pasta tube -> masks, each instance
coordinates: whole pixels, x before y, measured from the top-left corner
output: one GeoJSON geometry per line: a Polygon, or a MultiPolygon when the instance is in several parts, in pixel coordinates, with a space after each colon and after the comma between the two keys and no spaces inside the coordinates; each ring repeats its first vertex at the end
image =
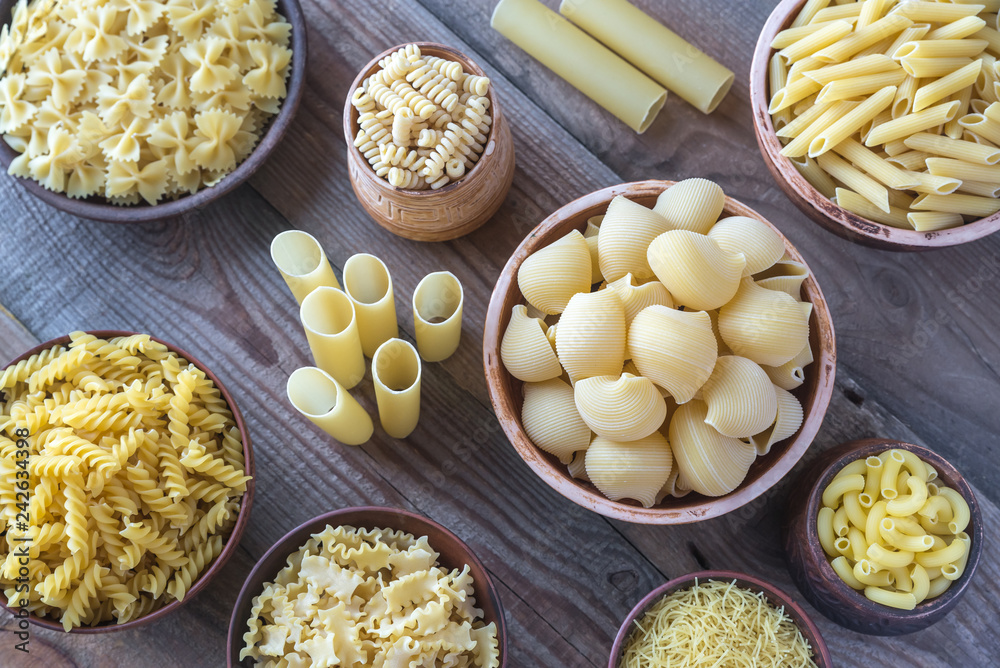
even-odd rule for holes
{"type": "Polygon", "coordinates": [[[325,286],[312,291],[303,301],[300,310],[300,317],[316,365],[328,373],[340,383],[349,389],[358,384],[365,375],[365,365],[354,306],[351,301],[343,291],[325,286]]]}
{"type": "Polygon", "coordinates": [[[1000,148],[991,147],[967,141],[925,133],[919,133],[906,138],[904,142],[908,148],[968,163],[991,166],[1000,163],[1000,148]]]}
{"type": "Polygon", "coordinates": [[[287,230],[275,236],[271,244],[270,250],[272,259],[298,303],[301,304],[307,295],[318,287],[324,286],[336,288],[340,287],[323,249],[319,243],[311,234],[298,230],[287,230]]]}
{"type": "Polygon", "coordinates": [[[358,330],[364,355],[371,358],[379,346],[386,341],[398,336],[398,327],[394,299],[392,279],[384,262],[373,255],[364,253],[353,255],[344,265],[344,284],[346,293],[352,302],[357,315],[358,330]]]}
{"type": "MultiPolygon", "coordinates": [[[[892,103],[897,90],[896,86],[887,86],[870,97],[819,134],[809,145],[809,157],[817,157],[824,154],[842,141],[856,132],[867,122],[872,120],[892,103]]],[[[872,130],[872,135],[878,130],[872,130]]],[[[873,144],[865,143],[870,146],[873,144]]]]}
{"type": "Polygon", "coordinates": [[[349,393],[344,386],[323,370],[315,367],[306,367],[295,370],[288,379],[286,391],[289,401],[300,413],[337,440],[347,445],[359,445],[369,440],[373,432],[373,423],[366,411],[349,393]]]}
{"type": "Polygon", "coordinates": [[[912,207],[917,210],[922,210],[943,212],[980,217],[980,218],[989,216],[1000,211],[1000,200],[991,198],[960,194],[936,195],[923,194],[913,201],[912,207]]]}
{"type": "Polygon", "coordinates": [[[412,302],[416,341],[421,357],[427,362],[438,362],[450,357],[457,349],[460,341],[462,324],[464,297],[463,285],[451,272],[436,272],[427,275],[419,282],[413,294],[412,302]]]}
{"type": "Polygon", "coordinates": [[[865,141],[865,145],[870,147],[888,143],[945,123],[956,117],[959,105],[958,101],[951,101],[889,121],[873,129],[865,141]]]}
{"type": "Polygon", "coordinates": [[[500,0],[492,15],[491,26],[544,65],[617,117],[638,133],[645,132],[665,103],[666,91],[645,75],[581,30],[536,0],[500,0]]]}
{"type": "Polygon", "coordinates": [[[376,351],[372,361],[372,373],[381,424],[388,435],[398,439],[406,438],[415,429],[419,419],[421,383],[421,364],[419,355],[411,344],[396,337],[382,344],[376,351]]]}
{"type": "Polygon", "coordinates": [[[562,0],[559,9],[560,13],[595,37],[660,84],[706,114],[711,113],[727,94],[734,80],[734,73],[626,0],[562,0]]]}

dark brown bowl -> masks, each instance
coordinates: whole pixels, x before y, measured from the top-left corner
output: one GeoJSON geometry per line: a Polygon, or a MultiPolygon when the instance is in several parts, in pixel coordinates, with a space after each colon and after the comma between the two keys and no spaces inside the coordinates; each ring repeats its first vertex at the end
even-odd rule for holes
{"type": "MultiPolygon", "coordinates": [[[[95,626],[83,626],[71,629],[68,633],[85,634],[107,633],[136,628],[160,619],[174,612],[194,598],[222,569],[235,552],[248,523],[255,489],[255,464],[250,435],[243,417],[233,397],[215,374],[201,362],[185,351],[152,335],[153,340],[165,345],[172,351],[183,357],[202,371],[212,380],[233,414],[234,421],[242,436],[245,462],[244,467],[245,474],[251,477],[241,501],[236,523],[225,542],[222,552],[192,584],[182,601],[174,601],[142,617],[120,624],[108,622],[95,626]]],[[[38,345],[19,356],[0,369],[4,369],[56,345],[68,345],[71,339],[66,335],[38,345]]],[[[63,628],[59,621],[30,614],[30,622],[44,628],[62,632],[63,628]]],[[[101,339],[132,336],[138,332],[118,330],[96,330],[86,332],[101,339]]],[[[0,605],[16,616],[18,610],[8,607],[7,597],[0,591],[0,605]]]]}
{"type": "MultiPolygon", "coordinates": [[[[378,54],[359,72],[346,97],[343,120],[350,179],[354,192],[366,212],[380,225],[394,234],[412,240],[433,242],[451,240],[470,233],[488,221],[502,204],[512,183],[515,169],[514,144],[501,104],[492,84],[487,95],[491,103],[489,110],[493,123],[482,155],[472,170],[456,181],[436,190],[410,190],[393,187],[386,179],[377,176],[354,143],[358,127],[358,111],[351,103],[352,94],[364,80],[379,69],[378,61],[405,46],[397,45],[378,54]]],[[[461,63],[466,72],[481,76],[486,74],[474,61],[458,50],[443,44],[428,42],[415,42],[424,53],[461,63]]]]}
{"type": "Polygon", "coordinates": [[[445,569],[461,568],[468,565],[475,584],[476,605],[483,610],[485,623],[496,623],[501,668],[507,665],[507,638],[504,614],[499,594],[487,570],[467,545],[448,529],[425,517],[406,510],[382,507],[351,507],[325,513],[305,522],[281,538],[260,558],[242,586],[233,611],[228,632],[227,651],[227,668],[252,667],[252,662],[249,658],[240,663],[239,655],[244,645],[243,636],[246,631],[253,599],[263,590],[264,583],[272,580],[285,565],[287,557],[297,551],[314,534],[322,531],[326,525],[371,528],[390,528],[429,538],[429,545],[440,554],[439,561],[445,569]]]}
{"type": "MultiPolygon", "coordinates": [[[[574,229],[584,231],[589,217],[604,214],[614,196],[623,195],[643,205],[652,206],[661,192],[672,185],[671,181],[650,180],[612,186],[577,199],[553,213],[534,229],[514,252],[498,279],[489,304],[484,335],[484,365],[489,393],[497,418],[517,452],[542,480],[571,501],[605,516],[634,523],[655,524],[682,524],[702,521],[725,514],[750,502],[776,484],[804,454],[820,428],[832,395],[836,368],[836,346],[832,317],[820,287],[811,272],[801,288],[804,300],[813,304],[809,335],[815,361],[805,369],[805,383],[792,392],[802,403],[804,414],[803,423],[795,434],[775,444],[769,454],[758,457],[737,489],[725,496],[710,498],[693,492],[682,498],[668,497],[649,509],[631,500],[611,501],[590,483],[573,478],[558,458],[537,448],[526,435],[521,420],[524,384],[508,372],[501,361],[500,345],[514,306],[524,301],[517,282],[517,273],[523,261],[532,253],[550,244],[574,229]]],[[[785,240],[786,251],[796,262],[807,263],[779,229],[744,204],[727,196],[723,216],[748,216],[766,223],[785,240]]]]}
{"type": "Polygon", "coordinates": [[[806,0],[780,0],[761,31],[753,56],[750,79],[750,91],[755,133],[763,157],[777,183],[793,203],[808,217],[826,229],[846,239],[883,250],[906,251],[920,251],[962,244],[990,235],[1000,229],[1000,213],[952,229],[924,232],[894,228],[859,216],[838,206],[817,191],[799,172],[789,159],[780,154],[782,146],[776,134],[768,109],[769,103],[768,66],[773,50],[770,45],[777,33],[790,25],[806,0]]]}
{"type": "Polygon", "coordinates": [[[972,489],[963,476],[946,460],[928,447],[887,439],[866,439],[845,443],[822,453],[810,469],[797,480],[790,493],[786,516],[782,528],[786,560],[793,579],[805,598],[826,617],[846,628],[866,635],[893,636],[917,632],[939,621],[953,609],[968,587],[980,560],[984,538],[984,525],[980,509],[972,489]],[[823,491],[836,474],[848,463],[894,448],[908,450],[929,463],[937,470],[940,480],[960,493],[970,506],[971,518],[967,531],[971,538],[971,548],[965,572],[948,590],[939,596],[919,604],[911,611],[895,609],[875,603],[845,584],[834,571],[820,544],[816,527],[816,521],[823,491]]]}
{"type": "MultiPolygon", "coordinates": [[[[104,222],[124,224],[156,221],[176,217],[188,212],[201,209],[235,189],[258,170],[285,134],[298,108],[304,88],[307,53],[307,41],[305,24],[299,0],[276,0],[278,12],[285,17],[292,26],[290,46],[293,52],[286,96],[277,115],[273,116],[263,137],[248,157],[218,183],[192,194],[154,205],[143,203],[127,206],[119,206],[108,203],[103,197],[94,196],[84,199],[74,199],[64,194],[51,191],[32,179],[14,178],[18,183],[34,196],[55,208],[73,215],[104,222]]],[[[19,154],[0,139],[0,165],[5,173],[11,162],[19,154]]],[[[16,0],[0,0],[0,15],[4,24],[9,23],[16,0]]]]}
{"type": "Polygon", "coordinates": [[[696,581],[714,581],[734,582],[740,587],[757,592],[762,592],[771,604],[777,608],[784,607],[785,612],[797,626],[813,651],[815,664],[820,668],[831,668],[833,664],[827,646],[818,629],[798,603],[778,588],[758,578],[745,574],[729,571],[700,571],[675,578],[656,588],[635,605],[622,624],[616,637],[609,659],[608,668],[619,668],[626,647],[626,643],[634,627],[635,622],[643,617],[646,611],[663,597],[676,591],[685,589],[694,585],[696,581]]]}

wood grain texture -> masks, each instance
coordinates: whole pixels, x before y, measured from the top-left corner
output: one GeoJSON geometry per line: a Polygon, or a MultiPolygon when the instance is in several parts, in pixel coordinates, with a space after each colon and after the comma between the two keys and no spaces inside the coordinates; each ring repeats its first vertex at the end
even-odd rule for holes
{"type": "MultiPolygon", "coordinates": [[[[707,567],[740,570],[770,580],[802,602],[783,566],[778,524],[789,491],[785,481],[734,513],[689,527],[645,527],[609,521],[570,503],[538,480],[512,449],[489,407],[480,351],[489,294],[507,258],[531,229],[559,206],[599,188],[624,181],[695,176],[711,178],[780,228],[810,263],[831,307],[838,336],[838,384],[824,425],[800,468],[822,449],[852,438],[879,436],[932,445],[978,488],[988,537],[1000,533],[996,435],[1000,430],[1000,310],[993,287],[1000,278],[1000,237],[921,256],[890,254],[855,246],[820,229],[797,212],[773,182],[753,141],[747,81],[755,36],[775,3],[716,0],[636,1],[738,74],[734,89],[714,114],[706,117],[674,96],[646,135],[637,136],[488,28],[493,2],[485,0],[304,0],[310,56],[302,105],[283,142],[248,185],[180,221],[119,228],[73,218],[51,210],[7,178],[0,178],[0,259],[0,300],[31,334],[0,320],[0,358],[10,358],[31,344],[78,328],[119,327],[153,332],[191,351],[219,374],[243,409],[254,440],[258,472],[257,499],[240,550],[195,604],[146,629],[95,639],[34,631],[32,652],[54,652],[50,666],[223,666],[228,619],[241,583],[258,557],[290,528],[324,511],[352,505],[386,505],[415,510],[451,529],[473,549],[496,580],[509,623],[511,666],[604,666],[620,622],[637,601],[668,578],[707,567]],[[437,41],[461,49],[485,69],[502,96],[518,159],[514,183],[503,206],[489,223],[461,240],[425,245],[400,239],[372,223],[350,189],[340,117],[354,75],[376,52],[409,40],[437,41]],[[337,268],[354,252],[370,252],[384,259],[394,275],[402,335],[413,340],[408,296],[427,271],[450,269],[465,285],[465,331],[456,355],[424,369],[423,420],[411,438],[396,442],[377,429],[373,441],[360,448],[343,448],[293,413],[284,396],[285,380],[310,358],[293,299],[267,256],[273,235],[292,227],[314,233],[337,268]]],[[[896,641],[855,635],[814,614],[836,664],[928,665],[994,665],[1000,642],[993,625],[1000,616],[1000,562],[987,551],[972,586],[951,616],[922,634],[896,641]]],[[[12,617],[0,616],[0,665],[10,664],[12,617]]],[[[367,378],[353,393],[371,413],[376,413],[371,381],[367,378]]]]}

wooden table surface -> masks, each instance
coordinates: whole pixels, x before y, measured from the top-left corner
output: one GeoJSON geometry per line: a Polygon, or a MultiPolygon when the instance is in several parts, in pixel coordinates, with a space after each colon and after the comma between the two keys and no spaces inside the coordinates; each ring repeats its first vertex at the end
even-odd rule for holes
{"type": "MultiPolygon", "coordinates": [[[[856,246],[819,229],[796,210],[773,183],[754,142],[747,86],[752,46],[775,1],[639,0],[638,4],[735,71],[737,83],[715,114],[706,117],[673,95],[649,131],[639,137],[489,28],[492,0],[303,0],[310,47],[307,90],[288,137],[250,183],[204,211],[172,221],[125,228],[67,217],[35,200],[8,176],[0,182],[0,362],[28,347],[75,329],[130,329],[152,332],[190,351],[219,373],[248,418],[257,458],[257,492],[250,524],[237,554],[211,586],[171,618],[136,631],[84,637],[34,629],[29,658],[13,651],[12,616],[0,615],[0,666],[224,666],[228,619],[241,582],[268,547],[291,528],[326,510],[355,505],[390,505],[416,510],[452,529],[475,550],[497,581],[507,616],[511,668],[603,666],[622,618],[643,595],[666,579],[706,567],[744,571],[773,581],[800,599],[782,563],[777,524],[786,501],[787,481],[735,513],[688,527],[648,527],[610,521],[572,504],[540,482],[510,447],[491,410],[483,374],[481,342],[488,298],[502,265],[526,233],[558,206],[596,189],[624,181],[708,177],[779,226],[810,262],[832,308],[840,347],[836,393],[818,438],[793,476],[819,451],[845,440],[878,435],[930,445],[951,460],[976,486],[991,538],[1000,530],[1000,334],[1000,234],[969,245],[925,254],[894,254],[856,246]],[[506,203],[487,225],[461,240],[421,245],[391,236],[366,217],[349,187],[340,119],[351,79],[371,55],[394,44],[420,40],[444,42],[465,51],[486,69],[504,102],[516,143],[517,173],[506,203]],[[293,300],[269,259],[269,239],[286,228],[304,229],[320,239],[337,270],[356,251],[383,257],[393,274],[403,336],[413,339],[408,297],[423,274],[444,268],[457,274],[466,289],[464,336],[456,356],[424,369],[423,419],[411,438],[397,442],[378,428],[371,442],[357,449],[341,446],[293,412],[285,397],[285,380],[293,370],[311,362],[293,300]]],[[[815,617],[838,665],[989,666],[1000,657],[1000,561],[992,538],[970,591],[948,618],[921,634],[895,639],[866,638],[815,617]]],[[[354,393],[374,415],[376,407],[368,378],[354,393]]]]}

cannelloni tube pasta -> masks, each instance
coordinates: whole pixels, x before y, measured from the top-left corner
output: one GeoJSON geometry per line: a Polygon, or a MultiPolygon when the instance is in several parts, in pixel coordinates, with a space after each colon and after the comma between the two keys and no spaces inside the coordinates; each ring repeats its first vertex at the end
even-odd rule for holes
{"type": "Polygon", "coordinates": [[[626,0],[562,0],[559,9],[560,13],[592,35],[672,92],[678,95],[704,113],[711,113],[725,97],[734,80],[734,73],[626,0]]]}
{"type": "Polygon", "coordinates": [[[273,238],[270,250],[272,259],[299,305],[311,291],[322,286],[341,288],[322,247],[312,235],[299,230],[286,230],[273,238]]]}
{"type": "Polygon", "coordinates": [[[623,59],[562,17],[536,0],[500,0],[492,15],[491,26],[544,65],[617,117],[638,133],[644,133],[665,103],[666,92],[662,87],[623,59]]]}
{"type": "Polygon", "coordinates": [[[416,427],[419,419],[421,383],[421,364],[420,357],[413,345],[396,337],[382,344],[377,350],[372,360],[372,373],[381,424],[389,436],[400,439],[407,437],[416,427]]]}
{"type": "Polygon", "coordinates": [[[416,341],[421,357],[427,362],[438,362],[450,357],[457,349],[460,341],[463,315],[464,293],[462,284],[452,273],[444,271],[428,274],[418,284],[413,294],[412,301],[416,341]]]}
{"type": "Polygon", "coordinates": [[[937,473],[914,453],[903,449],[891,449],[879,455],[857,460],[843,467],[823,491],[821,508],[817,517],[817,532],[820,544],[838,576],[850,587],[876,603],[911,611],[923,601],[940,595],[964,572],[971,542],[964,530],[969,522],[969,505],[957,491],[936,483],[937,473]]]}
{"type": "Polygon", "coordinates": [[[316,365],[349,389],[358,384],[365,375],[365,364],[354,304],[343,291],[330,287],[319,287],[312,292],[303,300],[300,310],[300,317],[316,365]]]}
{"type": "Polygon", "coordinates": [[[286,388],[288,399],[295,409],[335,439],[346,445],[359,445],[369,441],[373,432],[373,423],[365,409],[352,397],[345,387],[324,370],[314,367],[306,367],[295,370],[289,377],[286,388]]]}
{"type": "Polygon", "coordinates": [[[360,253],[349,258],[344,266],[344,288],[354,307],[357,314],[357,324],[363,352],[366,357],[372,357],[379,346],[386,341],[398,337],[398,330],[392,280],[389,271],[382,260],[370,254],[360,253]]]}
{"type": "Polygon", "coordinates": [[[948,229],[1000,211],[1000,154],[996,154],[1000,139],[1000,79],[997,67],[1000,43],[996,14],[985,3],[957,2],[849,0],[833,5],[806,3],[791,26],[776,35],[768,70],[769,110],[782,150],[808,182],[843,209],[880,224],[923,232],[948,229]]]}

